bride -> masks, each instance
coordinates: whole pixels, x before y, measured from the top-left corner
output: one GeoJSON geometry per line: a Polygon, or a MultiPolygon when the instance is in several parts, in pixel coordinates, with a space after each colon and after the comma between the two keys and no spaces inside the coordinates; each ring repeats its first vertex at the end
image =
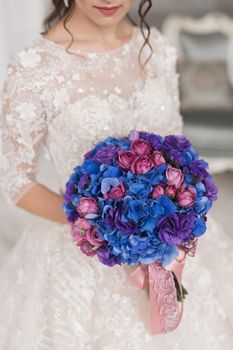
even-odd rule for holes
{"type": "Polygon", "coordinates": [[[111,268],[100,263],[95,257],[90,258],[81,253],[73,243],[70,232],[62,207],[65,184],[74,166],[82,161],[82,156],[99,140],[111,135],[118,137],[125,135],[132,129],[155,132],[162,135],[182,133],[183,123],[179,110],[178,77],[176,70],[176,51],[155,26],[149,27],[145,18],[152,4],[152,0],[141,0],[139,6],[140,28],[124,18],[133,5],[134,0],[63,0],[53,0],[54,10],[45,21],[45,32],[37,36],[31,44],[11,55],[2,96],[3,161],[1,167],[1,184],[6,198],[9,202],[34,214],[33,223],[27,227],[9,255],[0,271],[1,286],[0,291],[1,312],[0,317],[0,349],[5,350],[159,350],[176,350],[200,348],[204,350],[230,350],[233,346],[233,304],[232,300],[233,250],[231,240],[209,216],[207,234],[198,244],[195,258],[188,258],[183,276],[183,282],[189,293],[185,300],[183,320],[174,332],[154,336],[150,333],[148,300],[146,293],[129,283],[128,270],[118,264],[111,268]],[[42,144],[48,157],[55,166],[59,180],[60,193],[55,193],[36,180],[36,168],[39,152],[42,144]]]}

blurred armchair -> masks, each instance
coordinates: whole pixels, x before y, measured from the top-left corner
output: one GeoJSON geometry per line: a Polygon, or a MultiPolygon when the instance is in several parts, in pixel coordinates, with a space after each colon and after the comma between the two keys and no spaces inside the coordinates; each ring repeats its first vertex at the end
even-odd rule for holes
{"type": "Polygon", "coordinates": [[[185,132],[192,140],[194,145],[207,156],[215,156],[228,157],[228,167],[233,167],[233,19],[218,12],[213,12],[199,19],[185,16],[171,16],[167,17],[163,25],[163,32],[173,46],[177,47],[178,53],[178,71],[180,75],[180,83],[181,113],[183,114],[185,122],[185,132]]]}

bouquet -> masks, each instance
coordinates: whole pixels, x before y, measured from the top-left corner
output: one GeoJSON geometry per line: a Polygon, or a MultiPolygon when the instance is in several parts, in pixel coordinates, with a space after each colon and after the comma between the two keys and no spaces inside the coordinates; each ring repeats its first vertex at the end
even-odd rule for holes
{"type": "Polygon", "coordinates": [[[186,254],[194,256],[198,238],[206,232],[207,212],[217,198],[217,189],[208,170],[208,163],[202,159],[186,137],[182,135],[168,135],[164,137],[156,134],[132,130],[127,137],[121,139],[110,137],[97,143],[94,148],[84,155],[84,160],[82,164],[75,167],[66,185],[63,208],[70,223],[73,240],[83,253],[91,257],[96,256],[101,263],[111,267],[117,264],[138,265],[130,277],[133,284],[148,291],[151,304],[151,322],[153,334],[162,333],[174,330],[181,320],[183,307],[183,299],[187,293],[181,283],[182,273],[185,261],[186,254]],[[179,306],[181,300],[181,311],[179,306]]]}

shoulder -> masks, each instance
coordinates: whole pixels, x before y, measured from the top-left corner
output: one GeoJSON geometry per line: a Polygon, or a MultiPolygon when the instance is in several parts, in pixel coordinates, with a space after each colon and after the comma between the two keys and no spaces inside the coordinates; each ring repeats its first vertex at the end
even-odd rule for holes
{"type": "Polygon", "coordinates": [[[12,53],[9,58],[9,62],[8,65],[12,65],[22,70],[30,70],[34,68],[36,68],[40,66],[43,60],[44,52],[44,50],[42,46],[38,45],[37,39],[33,39],[30,44],[26,45],[22,48],[12,53]]]}
{"type": "MultiPolygon", "coordinates": [[[[176,64],[177,59],[178,55],[176,47],[171,44],[168,39],[157,27],[153,25],[154,26],[150,26],[150,33],[148,41],[148,43],[153,51],[153,57],[152,61],[161,62],[161,64],[166,65],[172,65],[176,64]]],[[[144,42],[145,40],[141,32],[141,31],[140,27],[137,27],[138,36],[138,43],[140,47],[144,42]]],[[[145,47],[146,53],[150,54],[150,50],[147,44],[145,47]]]]}
{"type": "Polygon", "coordinates": [[[23,85],[25,89],[38,88],[43,86],[44,77],[46,76],[46,53],[43,47],[37,43],[38,40],[33,40],[27,45],[26,45],[20,49],[11,53],[8,59],[6,70],[6,78],[5,80],[7,85],[15,89],[19,86],[23,85]]]}
{"type": "MultiPolygon", "coordinates": [[[[177,56],[178,58],[177,50],[169,41],[167,37],[155,26],[151,26],[150,29],[149,43],[153,52],[148,66],[152,71],[156,70],[156,77],[159,73],[161,76],[165,76],[173,74],[176,72],[177,64],[177,56]]],[[[151,51],[147,45],[148,56],[151,51]]],[[[142,42],[145,40],[142,38],[142,42]]]]}

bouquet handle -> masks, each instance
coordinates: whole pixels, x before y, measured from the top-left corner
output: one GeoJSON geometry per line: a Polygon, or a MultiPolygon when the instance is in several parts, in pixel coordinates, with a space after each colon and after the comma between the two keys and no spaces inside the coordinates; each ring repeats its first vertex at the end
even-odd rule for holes
{"type": "Polygon", "coordinates": [[[143,264],[137,267],[129,276],[130,282],[134,285],[142,289],[149,288],[150,317],[151,327],[151,331],[153,335],[157,334],[170,332],[177,328],[182,318],[183,312],[183,295],[181,283],[183,269],[185,265],[186,254],[183,250],[179,249],[179,255],[176,260],[175,258],[165,269],[160,263],[156,262],[149,264],[143,264]],[[174,285],[173,272],[175,275],[179,285],[181,297],[181,304],[180,306],[177,300],[177,294],[175,284],[174,285]]]}

